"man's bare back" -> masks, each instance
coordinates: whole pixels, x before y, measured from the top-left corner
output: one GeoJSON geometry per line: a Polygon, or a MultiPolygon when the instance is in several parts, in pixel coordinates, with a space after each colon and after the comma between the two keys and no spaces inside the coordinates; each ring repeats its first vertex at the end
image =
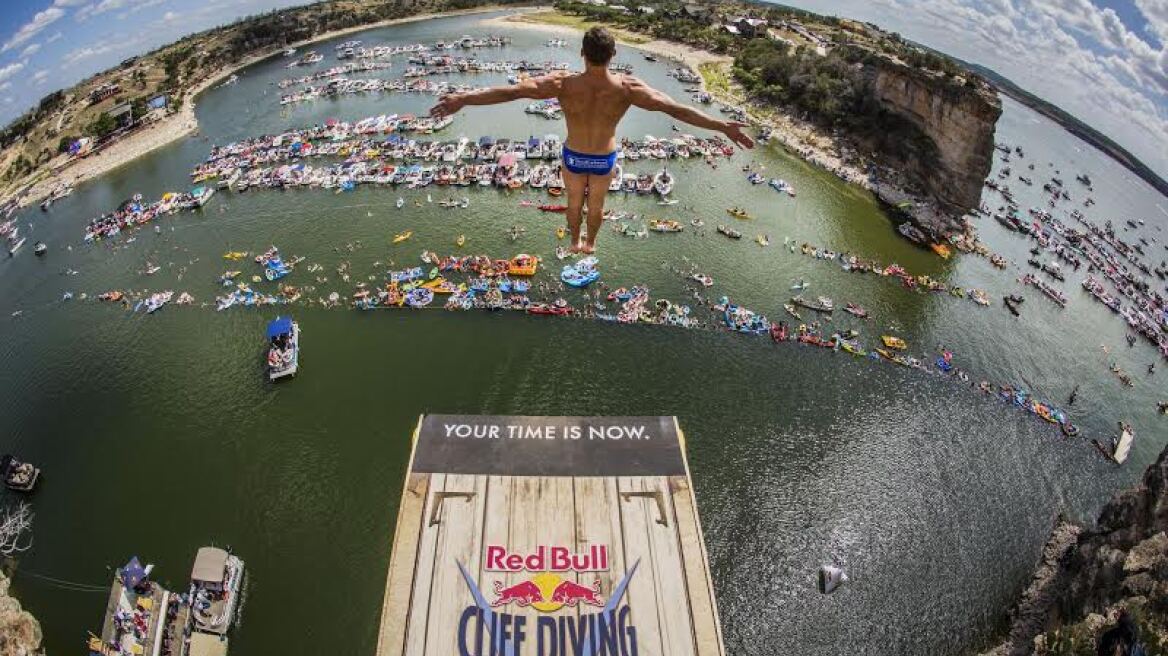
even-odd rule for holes
{"type": "Polygon", "coordinates": [[[604,198],[616,159],[616,127],[631,106],[665,113],[677,119],[698,127],[722,132],[740,147],[753,148],[753,141],[740,130],[745,124],[717,119],[687,105],[683,105],[632,76],[612,74],[608,69],[608,62],[615,52],[615,41],[601,28],[593,28],[584,37],[585,70],[577,73],[559,72],[544,76],[522,80],[518,84],[444,96],[430,112],[437,117],[452,114],[469,105],[490,105],[520,99],[558,99],[567,125],[563,175],[568,194],[567,221],[573,237],[573,251],[593,252],[603,215],[604,198]],[[581,221],[586,195],[588,199],[588,232],[581,238],[581,221]]]}

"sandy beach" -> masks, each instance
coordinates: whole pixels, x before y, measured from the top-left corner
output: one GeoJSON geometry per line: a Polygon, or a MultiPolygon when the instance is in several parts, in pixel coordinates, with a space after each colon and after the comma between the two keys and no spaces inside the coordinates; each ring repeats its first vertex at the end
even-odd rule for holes
{"type": "MultiPolygon", "coordinates": [[[[83,158],[58,157],[30,174],[29,179],[44,176],[20,195],[20,206],[39,203],[61,185],[73,186],[124,165],[142,156],[188,136],[198,130],[198,124],[195,109],[197,99],[203,92],[221,82],[238,71],[280,54],[285,48],[281,47],[257,53],[234,64],[216,70],[200,80],[183,95],[181,109],[117,141],[99,152],[83,158]],[[42,175],[45,170],[54,172],[47,176],[42,175]]],[[[331,31],[285,47],[296,48],[350,34],[388,26],[438,18],[494,12],[504,8],[497,5],[456,11],[423,14],[331,31]]],[[[0,198],[1,203],[8,198],[0,198]]]]}

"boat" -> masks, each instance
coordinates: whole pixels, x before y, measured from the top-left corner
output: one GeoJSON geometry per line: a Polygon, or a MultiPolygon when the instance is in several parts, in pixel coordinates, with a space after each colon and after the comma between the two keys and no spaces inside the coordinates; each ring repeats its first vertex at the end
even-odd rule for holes
{"type": "Polygon", "coordinates": [[[562,299],[558,299],[554,303],[550,304],[540,302],[534,303],[526,308],[526,313],[538,315],[565,316],[571,314],[574,310],[562,299]]]}
{"type": "Polygon", "coordinates": [[[938,255],[944,259],[949,259],[951,255],[951,251],[949,247],[943,244],[934,243],[930,245],[930,249],[934,251],[938,255]]]}
{"type": "Polygon", "coordinates": [[[764,234],[757,235],[755,240],[760,246],[765,247],[770,245],[769,236],[764,234]]]}
{"type": "Polygon", "coordinates": [[[1134,432],[1130,425],[1126,422],[1121,421],[1119,424],[1120,434],[1112,438],[1109,450],[1101,443],[1097,440],[1093,441],[1097,448],[1106,456],[1118,464],[1123,464],[1129,456],[1132,443],[1134,440],[1134,432]]]}
{"type": "Polygon", "coordinates": [[[847,303],[845,307],[845,311],[859,318],[868,318],[869,314],[866,309],[854,303],[847,303]]]}
{"type": "Polygon", "coordinates": [[[802,320],[801,316],[794,305],[787,303],[789,304],[784,304],[784,309],[792,316],[797,320],[802,320]]]}
{"type": "Polygon", "coordinates": [[[148,314],[152,314],[167,304],[173,296],[173,291],[164,291],[152,295],[143,301],[143,306],[148,314]]]}
{"type": "Polygon", "coordinates": [[[597,260],[593,257],[587,257],[572,265],[565,265],[561,271],[560,278],[563,283],[575,288],[584,288],[591,284],[600,278],[600,271],[596,268],[597,260]]]}
{"type": "Polygon", "coordinates": [[[235,260],[239,260],[247,256],[248,254],[247,252],[233,251],[229,251],[223,255],[223,259],[235,260]]]}
{"type": "Polygon", "coordinates": [[[901,338],[893,336],[883,335],[881,339],[884,345],[889,348],[899,350],[905,350],[907,346],[906,342],[901,338]]]}
{"type": "Polygon", "coordinates": [[[556,238],[560,240],[564,239],[567,235],[567,231],[565,227],[560,226],[555,230],[556,238]]]}
{"type": "Polygon", "coordinates": [[[791,290],[800,292],[809,288],[810,284],[801,279],[791,286],[791,290]]]}
{"type": "Polygon", "coordinates": [[[690,276],[692,280],[696,281],[705,287],[710,287],[714,285],[714,280],[708,275],[700,273],[695,273],[690,276]]]}
{"type": "Polygon", "coordinates": [[[413,235],[412,231],[404,231],[406,232],[399,233],[395,235],[392,241],[393,244],[397,244],[405,241],[409,239],[413,235]]]}
{"type": "Polygon", "coordinates": [[[192,623],[190,654],[226,654],[226,635],[235,621],[239,610],[245,569],[241,559],[227,551],[213,546],[199,548],[192,569],[190,595],[190,608],[192,623]],[[224,643],[209,651],[197,651],[196,646],[198,642],[224,643]]]}
{"type": "Polygon", "coordinates": [[[38,256],[43,256],[47,251],[47,245],[43,242],[37,242],[34,247],[34,253],[38,256]]]}
{"type": "Polygon", "coordinates": [[[455,241],[456,246],[460,248],[464,246],[466,241],[466,238],[464,234],[459,234],[455,241]]]}
{"type": "Polygon", "coordinates": [[[742,239],[742,233],[736,230],[731,229],[723,225],[719,225],[716,231],[732,239],[742,239]]]}
{"type": "Polygon", "coordinates": [[[557,204],[542,204],[538,206],[538,210],[545,212],[554,212],[561,213],[566,212],[568,206],[557,204]]]}
{"type": "Polygon", "coordinates": [[[267,331],[267,337],[269,341],[269,347],[267,358],[269,380],[274,381],[287,376],[295,376],[298,370],[299,338],[298,324],[288,317],[279,316],[268,324],[267,331]]]}
{"type": "Polygon", "coordinates": [[[404,205],[405,202],[403,198],[399,196],[396,201],[395,204],[397,209],[401,209],[404,205]]]}
{"type": "Polygon", "coordinates": [[[674,183],[674,179],[664,166],[654,177],[653,182],[653,189],[663,198],[667,196],[671,193],[674,183]]]}
{"type": "Polygon", "coordinates": [[[649,221],[649,230],[661,233],[677,233],[683,231],[683,226],[680,222],[673,220],[653,219],[649,221]]]}
{"type": "Polygon", "coordinates": [[[6,487],[13,490],[27,493],[33,491],[39,479],[41,470],[30,463],[24,462],[9,454],[5,454],[0,459],[0,471],[3,475],[6,487]]]}
{"type": "Polygon", "coordinates": [[[791,303],[817,312],[830,313],[834,311],[834,304],[831,298],[820,296],[814,301],[803,298],[800,294],[790,299],[791,303]]]}
{"type": "Polygon", "coordinates": [[[743,209],[735,207],[726,210],[727,213],[732,216],[739,219],[748,219],[752,218],[750,214],[743,209]]]}
{"type": "Polygon", "coordinates": [[[508,275],[523,276],[534,276],[538,270],[539,258],[530,254],[521,253],[512,258],[507,264],[507,271],[508,275]]]}
{"type": "Polygon", "coordinates": [[[17,238],[9,240],[9,253],[11,257],[23,246],[26,241],[26,237],[17,237],[17,238]]]}

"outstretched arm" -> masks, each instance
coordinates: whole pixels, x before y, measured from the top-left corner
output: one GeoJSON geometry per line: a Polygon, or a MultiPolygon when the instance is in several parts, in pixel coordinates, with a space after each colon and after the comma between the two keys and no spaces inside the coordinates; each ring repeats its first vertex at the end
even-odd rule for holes
{"type": "Polygon", "coordinates": [[[557,96],[560,90],[563,73],[549,75],[525,79],[514,85],[494,87],[463,93],[453,93],[442,96],[437,104],[430,111],[430,115],[438,117],[450,115],[469,105],[492,105],[525,98],[534,99],[549,99],[557,96]]]}
{"type": "Polygon", "coordinates": [[[662,112],[691,125],[698,127],[722,132],[740,147],[753,148],[753,141],[740,129],[748,124],[735,121],[723,121],[694,108],[677,102],[666,94],[648,85],[636,78],[629,77],[626,82],[632,104],[645,110],[662,112]]]}

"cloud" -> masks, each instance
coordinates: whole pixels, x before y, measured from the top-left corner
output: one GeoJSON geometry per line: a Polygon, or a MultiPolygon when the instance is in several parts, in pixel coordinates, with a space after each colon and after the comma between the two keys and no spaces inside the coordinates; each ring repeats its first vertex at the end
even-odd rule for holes
{"type": "Polygon", "coordinates": [[[0,47],[0,52],[4,52],[24,44],[30,40],[50,25],[65,15],[65,10],[56,6],[51,6],[34,15],[33,19],[20,27],[14,35],[0,47]]]}
{"type": "Polygon", "coordinates": [[[2,82],[4,83],[0,83],[0,92],[5,91],[6,91],[11,88],[12,85],[11,82],[2,82]]]}
{"type": "Polygon", "coordinates": [[[168,11],[163,15],[162,20],[165,22],[172,22],[178,19],[181,16],[175,12],[171,11],[168,11]]]}
{"type": "Polygon", "coordinates": [[[87,0],[54,0],[53,6],[60,7],[68,8],[81,6],[86,4],[87,0]]]}
{"type": "Polygon", "coordinates": [[[115,49],[107,44],[103,43],[96,46],[88,46],[75,49],[65,54],[62,58],[63,68],[74,66],[88,59],[111,52],[115,49]]]}
{"type": "MultiPolygon", "coordinates": [[[[76,20],[85,21],[90,17],[125,8],[130,11],[118,14],[118,18],[124,18],[128,16],[134,11],[163,4],[169,0],[98,0],[84,5],[75,15],[76,20]]],[[[82,4],[87,0],[66,0],[82,4]]]]}
{"type": "Polygon", "coordinates": [[[48,70],[43,69],[35,72],[33,76],[33,82],[36,84],[40,84],[44,83],[50,74],[48,70]]]}
{"type": "Polygon", "coordinates": [[[13,62],[0,68],[0,82],[6,82],[20,71],[25,68],[25,64],[21,62],[13,62]]]}
{"type": "Polygon", "coordinates": [[[31,56],[32,55],[39,51],[42,47],[40,43],[34,42],[25,47],[21,52],[20,55],[22,58],[31,56]]]}
{"type": "Polygon", "coordinates": [[[1096,5],[1090,0],[839,0],[796,0],[793,4],[824,13],[860,17],[955,56],[989,66],[1030,91],[1058,105],[1124,145],[1164,177],[1168,174],[1168,0],[1133,0],[1140,13],[1125,23],[1113,9],[1096,5]]]}
{"type": "Polygon", "coordinates": [[[50,44],[64,37],[62,31],[58,31],[46,39],[46,44],[50,44]]]}

